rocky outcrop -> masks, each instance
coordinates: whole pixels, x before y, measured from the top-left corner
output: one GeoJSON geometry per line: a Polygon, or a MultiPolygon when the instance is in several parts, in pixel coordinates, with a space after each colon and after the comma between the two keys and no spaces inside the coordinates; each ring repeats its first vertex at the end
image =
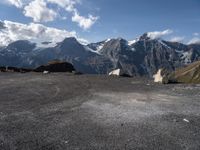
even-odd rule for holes
{"type": "Polygon", "coordinates": [[[117,76],[128,77],[132,77],[132,76],[126,73],[121,69],[117,69],[112,71],[109,73],[109,76],[117,76]]]}
{"type": "Polygon", "coordinates": [[[34,71],[39,72],[46,72],[44,71],[53,72],[72,72],[76,70],[74,69],[73,65],[67,62],[57,61],[53,61],[49,62],[47,65],[43,65],[35,69],[34,70],[34,71]]]}
{"type": "Polygon", "coordinates": [[[118,76],[122,75],[122,73],[120,69],[118,69],[111,71],[109,74],[109,76],[118,76]]]}
{"type": "Polygon", "coordinates": [[[68,63],[69,62],[64,62],[56,60],[50,62],[46,65],[44,65],[40,66],[35,69],[28,69],[13,67],[0,67],[0,72],[18,72],[22,73],[29,72],[44,72],[42,73],[46,74],[50,72],[75,72],[75,70],[72,64],[68,63]]]}
{"type": "Polygon", "coordinates": [[[154,82],[159,83],[163,83],[163,78],[164,78],[162,74],[162,69],[159,69],[157,73],[153,76],[154,80],[154,82]]]}
{"type": "Polygon", "coordinates": [[[20,68],[14,67],[0,67],[0,72],[17,72],[24,73],[34,71],[31,69],[20,68]]]}
{"type": "Polygon", "coordinates": [[[156,83],[160,83],[164,84],[173,83],[175,82],[173,74],[173,72],[168,71],[170,70],[164,69],[159,69],[157,73],[153,76],[155,84],[156,83]]]}

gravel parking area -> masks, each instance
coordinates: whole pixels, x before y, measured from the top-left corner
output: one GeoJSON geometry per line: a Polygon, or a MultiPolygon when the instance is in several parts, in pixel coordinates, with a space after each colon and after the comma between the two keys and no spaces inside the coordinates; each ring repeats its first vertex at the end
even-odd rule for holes
{"type": "Polygon", "coordinates": [[[17,73],[0,73],[0,150],[136,150],[200,150],[200,85],[183,85],[179,84],[163,85],[155,84],[144,78],[121,78],[96,75],[76,75],[61,73],[55,73],[46,75],[38,73],[27,73],[23,74],[17,73]]]}

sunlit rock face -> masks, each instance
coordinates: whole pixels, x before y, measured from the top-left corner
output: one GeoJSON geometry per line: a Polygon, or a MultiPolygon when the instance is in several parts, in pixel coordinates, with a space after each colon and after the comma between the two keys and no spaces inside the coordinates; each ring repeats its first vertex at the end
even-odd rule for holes
{"type": "Polygon", "coordinates": [[[121,70],[119,69],[117,69],[112,71],[108,74],[111,76],[118,76],[122,75],[121,72],[121,70]]]}
{"type": "Polygon", "coordinates": [[[154,78],[154,82],[158,83],[162,83],[163,81],[163,76],[161,75],[162,69],[159,69],[157,73],[153,76],[154,78]]]}
{"type": "Polygon", "coordinates": [[[166,69],[159,69],[157,73],[153,76],[154,80],[155,83],[159,83],[166,84],[172,82],[174,82],[173,77],[173,72],[170,72],[166,69]]]}

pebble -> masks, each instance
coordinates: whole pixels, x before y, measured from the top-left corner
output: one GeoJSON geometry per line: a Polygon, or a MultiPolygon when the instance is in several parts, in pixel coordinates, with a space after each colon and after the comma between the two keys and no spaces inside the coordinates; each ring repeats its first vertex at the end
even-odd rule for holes
{"type": "Polygon", "coordinates": [[[185,119],[182,120],[186,122],[189,123],[189,120],[185,119]]]}

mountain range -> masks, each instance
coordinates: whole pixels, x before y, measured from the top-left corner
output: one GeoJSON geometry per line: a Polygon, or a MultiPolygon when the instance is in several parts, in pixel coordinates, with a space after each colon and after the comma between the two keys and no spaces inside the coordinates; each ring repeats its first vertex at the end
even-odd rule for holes
{"type": "Polygon", "coordinates": [[[84,45],[78,42],[76,38],[72,37],[64,39],[62,42],[58,43],[53,47],[48,47],[49,42],[45,42],[45,48],[37,47],[37,44],[30,41],[24,40],[20,40],[9,44],[8,46],[0,47],[0,66],[7,66],[29,68],[35,68],[48,62],[54,60],[66,61],[71,63],[74,65],[75,69],[83,73],[94,74],[107,74],[111,71],[115,69],[120,69],[127,74],[134,76],[147,76],[151,77],[161,68],[165,68],[171,71],[184,66],[193,62],[200,60],[200,44],[196,44],[188,45],[176,42],[171,42],[160,39],[151,39],[146,32],[145,34],[133,41],[128,41],[122,38],[110,39],[95,43],[91,43],[87,45],[84,45]]]}

